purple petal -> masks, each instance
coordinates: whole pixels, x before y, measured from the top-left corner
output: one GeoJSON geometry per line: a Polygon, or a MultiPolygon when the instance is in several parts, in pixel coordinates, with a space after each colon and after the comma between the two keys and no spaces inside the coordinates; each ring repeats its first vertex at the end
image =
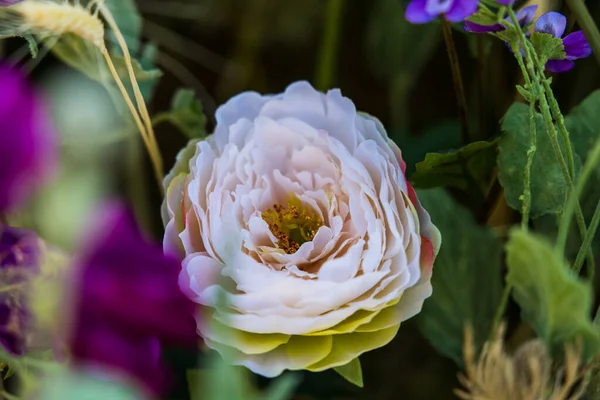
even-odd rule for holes
{"type": "Polygon", "coordinates": [[[571,70],[574,66],[575,65],[574,61],[568,60],[564,59],[566,60],[552,60],[548,61],[545,67],[549,72],[559,73],[561,72],[565,72],[571,70]]]}
{"type": "Polygon", "coordinates": [[[468,17],[472,15],[477,11],[478,5],[479,0],[455,0],[452,6],[449,11],[445,15],[446,19],[451,22],[461,22],[468,17]]]}
{"type": "Polygon", "coordinates": [[[83,329],[86,335],[79,335],[71,344],[71,353],[75,364],[87,368],[96,367],[100,370],[108,370],[112,373],[116,373],[134,381],[154,394],[159,395],[164,391],[166,382],[166,372],[160,362],[160,342],[155,338],[142,338],[129,335],[125,332],[115,330],[113,326],[102,324],[93,313],[84,317],[85,323],[83,329]]]}
{"type": "Polygon", "coordinates": [[[27,230],[0,225],[0,281],[7,286],[16,285],[15,289],[0,293],[0,344],[13,355],[23,355],[25,351],[26,339],[31,323],[31,315],[27,306],[27,289],[26,285],[31,277],[39,270],[39,241],[35,233],[27,230]]]}
{"type": "Polygon", "coordinates": [[[22,1],[23,0],[0,0],[0,6],[3,7],[9,6],[13,5],[22,1]]]}
{"type": "Polygon", "coordinates": [[[496,24],[487,26],[478,24],[467,20],[465,20],[464,29],[468,32],[478,33],[499,32],[505,30],[506,28],[503,24],[496,24]]]}
{"type": "Polygon", "coordinates": [[[515,0],[497,0],[497,2],[503,5],[507,6],[512,5],[512,2],[513,4],[515,0]]]}
{"type": "Polygon", "coordinates": [[[5,212],[25,201],[29,194],[48,177],[53,170],[56,149],[54,141],[55,135],[45,108],[40,99],[31,87],[25,76],[18,70],[0,65],[0,212],[5,212]]]}
{"type": "Polygon", "coordinates": [[[564,33],[566,26],[567,20],[565,16],[557,12],[548,12],[540,17],[537,21],[534,30],[537,32],[550,34],[554,37],[561,38],[564,33]]]}
{"type": "Polygon", "coordinates": [[[36,269],[40,266],[38,264],[39,258],[39,241],[37,235],[33,232],[28,230],[2,225],[0,225],[0,269],[11,268],[19,268],[36,269]]]}
{"type": "Polygon", "coordinates": [[[563,43],[565,50],[566,55],[566,59],[572,60],[589,57],[592,53],[592,50],[582,30],[571,33],[563,39],[563,43]]]}
{"type": "Polygon", "coordinates": [[[427,0],[413,0],[408,6],[405,13],[405,18],[410,22],[414,24],[420,24],[427,23],[433,20],[438,17],[438,14],[432,14],[428,12],[426,8],[427,4],[427,0]]]}
{"type": "Polygon", "coordinates": [[[521,27],[523,28],[527,26],[534,18],[536,12],[538,8],[538,5],[534,5],[526,7],[525,7],[518,11],[516,15],[517,18],[521,27]]]}
{"type": "Polygon", "coordinates": [[[197,306],[180,291],[178,278],[182,266],[176,258],[163,254],[162,246],[148,242],[138,230],[132,213],[119,203],[111,203],[101,210],[79,262],[73,286],[75,292],[73,296],[77,306],[70,344],[77,363],[88,364],[98,363],[115,369],[138,380],[150,390],[157,393],[163,388],[164,372],[157,359],[157,348],[152,344],[159,340],[169,341],[181,344],[195,344],[198,340],[194,316],[197,306]]]}

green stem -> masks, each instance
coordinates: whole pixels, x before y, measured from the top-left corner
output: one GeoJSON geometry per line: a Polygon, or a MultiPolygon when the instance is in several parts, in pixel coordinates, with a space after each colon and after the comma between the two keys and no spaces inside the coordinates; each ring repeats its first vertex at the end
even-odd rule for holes
{"type": "Polygon", "coordinates": [[[583,0],[567,0],[567,3],[572,12],[575,16],[593,50],[593,53],[599,65],[600,63],[600,32],[593,18],[590,14],[583,0]]]}
{"type": "Polygon", "coordinates": [[[341,0],[327,0],[325,15],[324,31],[319,54],[316,77],[316,88],[324,91],[330,89],[333,82],[333,77],[335,71],[339,45],[338,45],[341,28],[342,16],[344,2],[341,0]]]}
{"type": "MultiPolygon", "coordinates": [[[[519,32],[520,38],[527,62],[527,68],[530,74],[531,82],[535,87],[530,89],[535,91],[538,97],[541,113],[547,128],[547,132],[554,152],[562,171],[569,190],[569,195],[575,191],[574,178],[570,173],[569,168],[566,163],[558,140],[558,136],[547,99],[546,88],[539,82],[545,80],[544,71],[544,65],[541,64],[531,42],[526,37],[518,22],[518,20],[512,8],[507,8],[515,29],[519,32]]],[[[575,212],[577,224],[582,238],[586,237],[587,228],[581,207],[577,197],[575,212]]],[[[590,268],[595,268],[595,263],[592,252],[589,251],[587,257],[590,268]]],[[[571,154],[573,152],[569,142],[567,149],[571,154]]],[[[564,247],[556,247],[564,251],[564,247]]],[[[547,86],[548,91],[551,92],[551,88],[547,86]]],[[[568,157],[574,157],[572,154],[568,157]]]]}
{"type": "Polygon", "coordinates": [[[530,136],[530,147],[527,152],[527,158],[524,176],[524,188],[522,210],[522,221],[521,225],[524,230],[528,230],[531,201],[531,170],[536,151],[536,145],[537,141],[536,134],[535,105],[533,100],[530,104],[530,116],[529,120],[530,136]]]}
{"type": "Polygon", "coordinates": [[[512,289],[512,284],[506,283],[503,290],[500,302],[496,310],[492,324],[492,327],[488,337],[488,341],[492,341],[495,336],[501,320],[507,305],[510,297],[510,293],[512,289]]]}
{"type": "Polygon", "coordinates": [[[468,121],[467,105],[465,92],[461,72],[459,60],[452,33],[452,28],[449,22],[443,18],[441,20],[443,34],[449,59],[452,73],[455,93],[458,105],[462,131],[462,139],[464,144],[470,143],[470,137],[468,121]]]}
{"type": "MultiPolygon", "coordinates": [[[[600,222],[600,201],[599,201],[594,212],[589,228],[584,238],[583,242],[579,251],[576,258],[573,268],[576,273],[579,273],[582,267],[584,259],[588,252],[591,246],[591,243],[595,236],[598,226],[600,222]]],[[[592,280],[595,269],[589,268],[589,274],[588,278],[592,280]]]]}
{"type": "MultiPolygon", "coordinates": [[[[600,162],[600,135],[594,145],[587,161],[584,166],[578,181],[575,190],[571,192],[563,212],[559,226],[559,231],[557,241],[557,249],[563,254],[565,247],[572,217],[577,205],[579,196],[580,196],[587,182],[600,162]]],[[[587,252],[588,248],[584,248],[587,242],[591,243],[594,233],[591,228],[583,237],[583,243],[578,254],[578,259],[582,257],[580,255],[583,250],[587,252]]],[[[598,208],[597,206],[593,219],[598,218],[598,208]]]]}
{"type": "MultiPolygon", "coordinates": [[[[542,78],[542,81],[547,98],[550,104],[552,114],[558,126],[560,133],[564,140],[565,151],[566,151],[569,170],[572,179],[575,179],[575,172],[574,153],[571,145],[570,136],[565,124],[565,120],[555,97],[547,79],[542,78]]],[[[543,67],[539,66],[537,67],[542,69],[543,71],[543,67]]]]}

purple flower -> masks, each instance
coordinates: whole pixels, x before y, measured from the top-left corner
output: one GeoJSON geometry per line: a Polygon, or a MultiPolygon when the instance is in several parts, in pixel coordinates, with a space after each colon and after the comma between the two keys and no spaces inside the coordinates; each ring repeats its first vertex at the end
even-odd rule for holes
{"type": "Polygon", "coordinates": [[[592,51],[590,46],[582,31],[576,31],[562,38],[566,28],[567,20],[565,16],[557,12],[548,12],[540,17],[537,21],[534,30],[537,32],[549,34],[556,38],[562,39],[566,56],[563,60],[549,60],[546,64],[546,69],[551,72],[565,72],[571,70],[574,66],[574,60],[589,57],[592,51]]]}
{"type": "MultiPolygon", "coordinates": [[[[482,25],[466,20],[465,23],[465,30],[469,32],[480,33],[491,33],[503,31],[507,29],[507,24],[503,23],[498,23],[493,25],[485,26],[487,25],[482,25]]],[[[533,20],[538,7],[537,5],[532,5],[524,8],[517,12],[516,16],[522,29],[525,29],[529,23],[533,20]]],[[[508,21],[508,17],[505,19],[508,21]]]]}
{"type": "Polygon", "coordinates": [[[23,0],[0,0],[0,6],[4,7],[13,5],[22,1],[23,0]]]}
{"type": "Polygon", "coordinates": [[[460,22],[477,11],[478,4],[479,0],[413,0],[408,6],[406,10],[405,16],[408,21],[415,24],[427,23],[442,15],[450,22],[460,22]]]}
{"type": "Polygon", "coordinates": [[[27,291],[25,286],[33,275],[39,272],[39,241],[35,233],[27,230],[0,225],[0,277],[4,290],[0,294],[0,343],[11,353],[15,355],[24,355],[26,340],[26,335],[31,322],[31,316],[27,308],[25,295],[27,291]],[[7,287],[15,287],[11,290],[6,290],[7,287]]]}
{"type": "Polygon", "coordinates": [[[160,340],[185,344],[196,343],[197,339],[194,317],[195,305],[179,290],[178,277],[181,269],[180,262],[174,257],[163,254],[162,247],[146,241],[136,227],[133,216],[122,205],[114,203],[107,206],[100,215],[101,223],[94,225],[98,230],[96,235],[90,235],[95,241],[88,244],[78,265],[74,297],[77,302],[73,330],[69,341],[73,356],[78,364],[98,364],[118,371],[138,381],[153,393],[160,393],[165,384],[164,372],[160,364],[160,340]]]}
{"type": "Polygon", "coordinates": [[[4,66],[0,66],[0,212],[4,212],[24,201],[36,186],[42,183],[52,170],[54,162],[54,132],[41,100],[29,84],[26,78],[20,71],[4,66]]]}

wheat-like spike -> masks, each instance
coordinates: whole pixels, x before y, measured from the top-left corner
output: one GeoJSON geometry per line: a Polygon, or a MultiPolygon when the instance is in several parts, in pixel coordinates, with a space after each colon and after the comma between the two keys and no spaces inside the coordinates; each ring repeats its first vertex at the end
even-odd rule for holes
{"type": "Polygon", "coordinates": [[[12,6],[13,10],[19,12],[23,18],[24,29],[38,33],[52,35],[61,35],[67,33],[72,33],[92,43],[102,51],[105,49],[104,35],[104,27],[101,20],[93,16],[84,8],[77,4],[73,5],[66,3],[57,3],[45,0],[31,0],[18,3],[12,6]]]}

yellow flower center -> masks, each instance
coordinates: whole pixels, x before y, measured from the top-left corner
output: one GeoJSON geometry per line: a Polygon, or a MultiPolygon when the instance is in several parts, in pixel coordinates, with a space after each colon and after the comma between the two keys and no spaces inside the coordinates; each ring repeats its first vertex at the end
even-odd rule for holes
{"type": "Polygon", "coordinates": [[[270,208],[262,213],[263,220],[268,224],[269,228],[273,234],[278,240],[277,245],[288,254],[294,254],[300,247],[304,243],[312,240],[318,230],[323,224],[322,220],[315,211],[310,207],[303,205],[299,199],[293,194],[290,199],[286,203],[285,207],[279,204],[275,204],[270,208]]]}

